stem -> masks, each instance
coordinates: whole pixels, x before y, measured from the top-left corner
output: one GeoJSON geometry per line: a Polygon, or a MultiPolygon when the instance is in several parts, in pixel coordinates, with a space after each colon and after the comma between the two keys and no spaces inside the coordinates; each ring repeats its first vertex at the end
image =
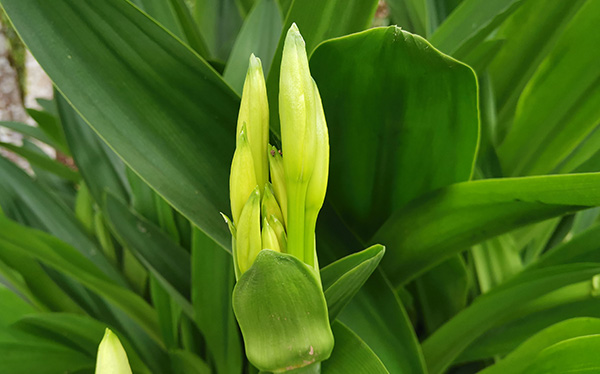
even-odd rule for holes
{"type": "Polygon", "coordinates": [[[291,182],[287,180],[288,193],[287,230],[288,241],[287,242],[287,252],[293,255],[305,263],[304,236],[305,212],[306,187],[306,183],[291,182]]]}
{"type": "MultiPolygon", "coordinates": [[[[304,262],[310,266],[315,268],[316,250],[315,231],[318,212],[309,211],[305,213],[304,238],[304,262]]],[[[314,269],[318,272],[318,266],[314,269]]]]}

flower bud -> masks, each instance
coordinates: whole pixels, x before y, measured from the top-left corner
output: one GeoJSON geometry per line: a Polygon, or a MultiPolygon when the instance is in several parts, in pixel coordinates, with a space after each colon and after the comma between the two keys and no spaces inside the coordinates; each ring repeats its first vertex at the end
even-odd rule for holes
{"type": "Polygon", "coordinates": [[[305,205],[306,209],[304,230],[305,234],[305,263],[313,263],[315,256],[315,247],[314,249],[316,223],[318,214],[324,203],[327,187],[329,168],[329,140],[327,127],[323,108],[319,92],[315,82],[313,80],[314,93],[316,100],[317,113],[316,122],[316,143],[315,162],[314,169],[308,184],[305,205]]]}
{"type": "Polygon", "coordinates": [[[242,274],[251,266],[260,250],[262,250],[262,241],[260,223],[260,193],[257,185],[248,198],[246,203],[243,208],[240,217],[238,225],[237,223],[235,256],[237,257],[237,265],[242,274]]]}
{"type": "Polygon", "coordinates": [[[96,365],[95,374],[130,374],[132,373],[126,353],[121,343],[116,335],[111,330],[107,328],[104,336],[98,348],[98,351],[96,365]]]}
{"type": "Polygon", "coordinates": [[[249,196],[256,186],[257,186],[251,149],[248,140],[246,124],[242,124],[241,131],[239,132],[237,144],[232,163],[230,177],[230,199],[233,222],[237,225],[239,221],[241,212],[249,196]]]}
{"type": "Polygon", "coordinates": [[[280,79],[279,106],[284,167],[288,189],[290,181],[307,182],[311,175],[314,162],[314,154],[316,145],[315,132],[315,124],[316,112],[313,82],[309,69],[308,60],[305,48],[305,43],[295,23],[294,22],[288,31],[285,41],[282,56],[280,79]]]}
{"type": "Polygon", "coordinates": [[[287,252],[287,238],[285,230],[283,223],[279,220],[273,215],[268,217],[269,224],[274,231],[277,237],[280,249],[280,252],[287,252]]]}
{"type": "Polygon", "coordinates": [[[282,212],[283,220],[279,220],[283,223],[287,223],[287,195],[283,162],[282,156],[275,146],[269,146],[268,156],[270,168],[271,180],[274,194],[282,212]]]}
{"type": "Polygon", "coordinates": [[[273,250],[277,252],[281,252],[276,234],[272,227],[269,225],[268,221],[265,217],[263,220],[262,235],[262,249],[269,249],[273,250]]]}
{"type": "Polygon", "coordinates": [[[269,132],[269,116],[268,101],[262,67],[260,59],[251,54],[249,62],[249,66],[244,84],[237,125],[237,133],[240,133],[244,124],[246,125],[248,142],[250,145],[256,179],[255,185],[263,186],[268,181],[268,163],[265,151],[267,148],[269,132]]]}
{"type": "Polygon", "coordinates": [[[262,217],[268,217],[274,215],[278,220],[282,221],[283,219],[281,210],[274,195],[273,196],[272,187],[270,183],[266,183],[265,186],[262,198],[262,202],[261,207],[262,217]]]}

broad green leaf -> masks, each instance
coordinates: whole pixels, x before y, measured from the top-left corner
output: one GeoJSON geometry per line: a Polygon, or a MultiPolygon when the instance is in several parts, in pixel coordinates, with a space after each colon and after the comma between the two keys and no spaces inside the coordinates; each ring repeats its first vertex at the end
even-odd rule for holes
{"type": "Polygon", "coordinates": [[[577,147],[561,164],[557,169],[558,173],[579,172],[596,172],[600,171],[600,151],[599,147],[600,141],[600,125],[582,142],[577,147]]]}
{"type": "Polygon", "coordinates": [[[464,261],[460,255],[456,255],[438,265],[416,279],[415,284],[423,322],[428,333],[435,331],[440,326],[467,306],[467,297],[470,284],[469,275],[464,261]]]}
{"type": "Polygon", "coordinates": [[[243,21],[235,0],[193,0],[194,8],[193,14],[197,24],[209,50],[211,56],[226,62],[233,45],[235,38],[238,34],[243,21]]]}
{"type": "Polygon", "coordinates": [[[282,21],[280,12],[276,0],[259,0],[247,17],[237,37],[223,74],[223,77],[240,96],[242,93],[242,89],[248,66],[249,57],[252,53],[261,59],[262,67],[265,74],[269,71],[282,29],[282,21]]]}
{"type": "Polygon", "coordinates": [[[211,370],[207,363],[206,363],[199,357],[188,351],[182,350],[173,350],[169,352],[171,359],[171,363],[173,371],[173,374],[212,374],[211,370]]]}
{"type": "Polygon", "coordinates": [[[228,207],[226,189],[230,162],[234,146],[234,130],[239,98],[203,60],[128,2],[120,0],[93,1],[61,0],[50,3],[43,0],[2,0],[3,6],[25,43],[67,100],[128,165],[175,207],[227,249],[230,245],[229,234],[218,213],[228,207]]]}
{"type": "Polygon", "coordinates": [[[322,364],[322,372],[328,374],[345,374],[349,373],[360,374],[388,374],[388,371],[380,360],[364,341],[345,325],[337,320],[332,326],[336,344],[332,353],[331,357],[322,364]]]}
{"type": "Polygon", "coordinates": [[[331,149],[331,163],[328,198],[348,225],[364,240],[369,238],[394,211],[425,192],[470,178],[478,137],[477,91],[475,76],[470,68],[434,50],[428,42],[418,36],[404,32],[394,26],[386,28],[379,28],[325,42],[316,49],[310,60],[312,73],[319,87],[329,128],[331,149]]]}
{"type": "Polygon", "coordinates": [[[56,143],[52,140],[38,127],[29,125],[24,123],[8,121],[0,121],[0,126],[4,127],[11,130],[15,131],[24,135],[40,141],[56,148],[56,143]]]}
{"type": "Polygon", "coordinates": [[[479,372],[479,374],[500,374],[507,373],[516,374],[525,373],[527,368],[533,359],[542,350],[562,341],[587,335],[600,334],[600,319],[592,318],[577,318],[564,321],[547,328],[527,340],[514,351],[497,363],[479,372]]]}
{"type": "Polygon", "coordinates": [[[377,267],[385,252],[385,248],[380,245],[376,245],[359,252],[345,257],[329,265],[321,270],[321,279],[328,308],[330,320],[333,322],[341,311],[364,284],[377,267]]]}
{"type": "Polygon", "coordinates": [[[201,330],[219,374],[239,374],[242,370],[242,345],[232,307],[231,297],[234,285],[234,274],[232,256],[224,251],[211,239],[198,229],[194,227],[192,245],[192,301],[195,313],[195,321],[201,330]]]}
{"type": "Polygon", "coordinates": [[[198,54],[205,58],[209,57],[206,44],[188,8],[183,0],[133,0],[132,2],[137,5],[151,16],[156,19],[159,23],[178,37],[189,44],[198,54]]]}
{"type": "Polygon", "coordinates": [[[552,374],[575,373],[592,373],[597,372],[600,367],[600,356],[597,354],[600,343],[600,334],[597,334],[565,340],[545,349],[538,355],[534,361],[525,371],[527,374],[552,374]]]}
{"type": "Polygon", "coordinates": [[[287,32],[292,23],[296,23],[305,41],[307,53],[309,57],[318,44],[325,40],[364,30],[370,27],[378,2],[377,0],[332,0],[326,1],[316,0],[293,1],[284,21],[282,32],[267,79],[267,91],[269,98],[271,128],[275,133],[279,133],[278,103],[280,68],[283,46],[287,32]],[[337,20],[332,23],[332,19],[337,20]]]}
{"type": "Polygon", "coordinates": [[[580,317],[587,317],[600,318],[600,300],[590,295],[586,300],[573,302],[532,313],[494,328],[476,340],[457,358],[457,362],[467,362],[487,359],[499,355],[506,355],[518,347],[521,343],[537,333],[550,326],[568,319],[580,317]]]}
{"type": "Polygon", "coordinates": [[[413,202],[409,206],[394,213],[381,228],[371,241],[386,244],[387,252],[383,266],[387,273],[395,284],[402,284],[412,279],[446,258],[484,240],[522,226],[590,207],[600,205],[600,174],[580,174],[482,180],[455,184],[429,194],[413,202]]]}
{"type": "Polygon", "coordinates": [[[589,68],[600,62],[600,49],[589,47],[600,44],[600,33],[590,32],[600,20],[600,3],[596,1],[588,1],[582,6],[558,39],[554,48],[542,62],[524,89],[519,99],[514,120],[508,134],[498,150],[503,169],[506,175],[531,175],[548,173],[556,168],[562,160],[570,154],[600,123],[600,69],[589,68]]]}
{"type": "Polygon", "coordinates": [[[136,256],[152,273],[158,279],[160,283],[179,304],[188,315],[193,316],[193,311],[189,302],[191,278],[190,269],[190,258],[188,253],[174,242],[156,226],[144,218],[129,210],[127,206],[109,193],[106,194],[104,210],[113,232],[126,247],[133,251],[136,256]]]}
{"type": "Polygon", "coordinates": [[[73,182],[79,182],[80,176],[78,172],[44,154],[39,153],[26,148],[17,146],[13,144],[9,143],[0,142],[0,147],[4,148],[22,157],[31,163],[42,169],[50,172],[60,177],[73,182]]]}
{"type": "Polygon", "coordinates": [[[500,318],[507,318],[512,314],[518,314],[520,305],[545,295],[558,288],[572,284],[589,280],[600,272],[600,266],[596,264],[573,264],[539,270],[522,274],[477,299],[473,303],[431,335],[423,344],[423,351],[430,374],[438,374],[444,372],[467,346],[495,325],[500,318]]]}
{"type": "Polygon", "coordinates": [[[47,112],[34,109],[26,109],[27,114],[35,120],[41,130],[50,138],[57,147],[57,149],[66,154],[70,154],[64,135],[63,129],[59,120],[54,114],[47,112]]]}
{"type": "Polygon", "coordinates": [[[79,351],[71,349],[55,344],[44,342],[30,341],[32,342],[0,342],[0,372],[14,374],[29,374],[33,373],[40,374],[73,373],[83,370],[89,374],[95,365],[94,358],[84,354],[79,351]]]}
{"type": "Polygon", "coordinates": [[[503,47],[491,63],[489,69],[493,84],[500,116],[505,121],[513,117],[517,101],[527,83],[539,65],[555,45],[557,40],[577,10],[584,4],[586,0],[559,1],[533,0],[527,0],[500,27],[494,37],[504,39],[503,47]]]}
{"type": "Polygon", "coordinates": [[[470,66],[475,70],[479,74],[483,73],[501,50],[506,40],[495,38],[494,39],[486,40],[480,43],[461,60],[470,66]]]}
{"type": "Polygon", "coordinates": [[[525,2],[524,0],[463,0],[435,31],[429,40],[438,49],[457,58],[462,58],[469,53],[482,41],[499,25],[525,2]]]}
{"type": "Polygon", "coordinates": [[[0,156],[0,187],[13,192],[19,199],[18,204],[24,206],[35,218],[39,226],[33,226],[52,234],[75,248],[106,274],[119,283],[125,285],[123,278],[109,262],[95,242],[87,234],[72,212],[53,195],[33,181],[23,171],[7,160],[0,156]]]}
{"type": "Polygon", "coordinates": [[[421,349],[410,321],[403,306],[388,281],[380,271],[375,271],[364,286],[340,314],[339,320],[353,330],[376,354],[391,373],[427,373],[421,349]]]}
{"type": "Polygon", "coordinates": [[[125,174],[125,168],[122,162],[114,153],[98,136],[68,103],[61,94],[55,91],[57,105],[66,140],[74,160],[96,203],[101,204],[104,191],[107,190],[125,200],[129,196],[124,182],[125,174]]]}
{"type": "Polygon", "coordinates": [[[99,270],[93,263],[67,244],[45,233],[24,227],[4,217],[0,217],[0,246],[3,250],[19,252],[30,256],[74,279],[100,295],[128,313],[130,317],[137,321],[151,336],[158,340],[156,316],[153,310],[141,297],[122,287],[99,270]]]}
{"type": "Polygon", "coordinates": [[[600,224],[595,226],[574,237],[570,240],[548,251],[529,267],[531,269],[570,263],[585,262],[600,262],[600,224]]]}
{"type": "Polygon", "coordinates": [[[393,22],[404,30],[420,35],[425,38],[427,38],[431,31],[431,22],[429,17],[428,0],[388,0],[386,3],[388,4],[393,22]]]}
{"type": "Polygon", "coordinates": [[[291,255],[266,249],[259,252],[253,264],[238,280],[233,292],[232,302],[234,311],[244,338],[245,350],[249,361],[260,370],[280,372],[290,368],[302,367],[328,359],[334,346],[334,340],[329,323],[326,302],[317,276],[312,268],[291,255]]]}
{"type": "Polygon", "coordinates": [[[0,315],[0,340],[7,339],[4,335],[6,328],[11,325],[25,315],[36,313],[37,309],[21,298],[11,290],[0,284],[0,306],[3,312],[0,315]]]}

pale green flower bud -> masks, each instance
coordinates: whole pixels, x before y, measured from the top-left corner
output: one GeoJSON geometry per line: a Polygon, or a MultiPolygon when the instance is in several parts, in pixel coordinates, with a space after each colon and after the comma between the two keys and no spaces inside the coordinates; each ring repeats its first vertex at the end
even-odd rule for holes
{"type": "Polygon", "coordinates": [[[305,43],[296,25],[292,24],[286,36],[282,56],[280,79],[279,106],[283,157],[286,180],[288,184],[292,181],[307,182],[310,177],[314,163],[314,154],[316,146],[315,130],[316,110],[313,82],[309,69],[308,60],[305,48],[305,43]]]}
{"type": "Polygon", "coordinates": [[[263,186],[267,182],[269,169],[265,148],[267,150],[269,131],[269,116],[268,101],[262,67],[260,59],[256,57],[252,54],[249,61],[249,66],[244,84],[237,125],[237,133],[240,133],[244,124],[246,125],[248,142],[249,142],[253,160],[256,179],[255,185],[263,186]]]}
{"type": "Polygon", "coordinates": [[[308,185],[305,206],[306,206],[305,225],[305,259],[307,263],[313,263],[315,250],[313,245],[311,250],[311,243],[315,243],[315,231],[317,218],[318,214],[324,203],[327,187],[329,168],[329,142],[328,131],[324,112],[319,92],[315,82],[313,81],[314,92],[316,99],[317,112],[316,131],[316,138],[317,144],[315,158],[315,166],[308,185]]]}
{"type": "Polygon", "coordinates": [[[272,215],[274,215],[278,220],[282,221],[283,219],[282,213],[278,203],[274,195],[273,194],[272,187],[270,183],[266,183],[265,186],[262,198],[262,202],[261,207],[262,216],[266,218],[272,215]]]}
{"type": "Polygon", "coordinates": [[[288,252],[309,265],[314,266],[312,261],[307,262],[305,256],[305,237],[304,233],[305,221],[305,204],[307,185],[311,177],[315,163],[316,145],[316,109],[313,82],[309,69],[304,41],[294,23],[287,34],[283,50],[280,79],[279,105],[283,159],[288,202],[287,215],[288,252]]]}
{"type": "Polygon", "coordinates": [[[121,343],[116,335],[111,330],[107,328],[104,336],[98,348],[98,351],[96,365],[95,374],[130,374],[132,373],[126,353],[121,343]]]}
{"type": "Polygon", "coordinates": [[[248,140],[246,124],[242,124],[241,130],[238,136],[237,146],[234,155],[231,168],[230,179],[230,199],[233,222],[237,225],[243,208],[247,201],[248,197],[257,185],[254,168],[254,164],[251,149],[248,140]]]}
{"type": "Polygon", "coordinates": [[[272,214],[269,218],[269,224],[274,231],[277,237],[281,253],[287,251],[287,238],[285,230],[283,223],[279,220],[272,214]]]}
{"type": "Polygon", "coordinates": [[[263,220],[262,235],[262,249],[270,249],[279,252],[281,252],[276,234],[272,227],[269,225],[268,221],[265,217],[263,220]]]}
{"type": "Polygon", "coordinates": [[[242,210],[236,232],[236,242],[235,255],[237,258],[237,264],[242,275],[251,265],[262,248],[260,205],[260,194],[258,186],[253,190],[242,210]]]}
{"type": "Polygon", "coordinates": [[[283,220],[279,220],[285,224],[287,221],[287,195],[283,162],[282,156],[281,155],[275,146],[270,146],[268,156],[270,168],[271,180],[275,197],[282,211],[283,220]]]}

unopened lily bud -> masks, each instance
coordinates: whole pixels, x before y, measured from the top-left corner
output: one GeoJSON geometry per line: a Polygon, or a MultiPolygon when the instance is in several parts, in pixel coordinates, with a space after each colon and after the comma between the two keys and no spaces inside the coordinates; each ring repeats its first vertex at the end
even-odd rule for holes
{"type": "Polygon", "coordinates": [[[288,189],[290,181],[307,182],[311,175],[314,162],[314,154],[316,145],[315,128],[316,109],[313,82],[309,69],[308,60],[305,48],[305,43],[296,25],[292,24],[286,36],[282,56],[280,79],[279,106],[284,167],[288,189]]]}
{"type": "Polygon", "coordinates": [[[261,207],[262,216],[266,218],[272,215],[274,215],[278,220],[282,221],[283,219],[282,213],[278,203],[273,193],[271,184],[266,182],[262,198],[262,202],[261,207]]]}
{"type": "Polygon", "coordinates": [[[96,364],[95,374],[130,374],[132,373],[126,353],[121,343],[116,335],[111,330],[107,328],[104,336],[98,348],[98,352],[96,364]]]}
{"type": "Polygon", "coordinates": [[[260,193],[257,185],[254,190],[250,195],[242,210],[236,232],[235,250],[239,269],[242,274],[251,266],[262,247],[260,207],[260,193]]]}
{"type": "Polygon", "coordinates": [[[288,252],[313,267],[315,262],[305,259],[306,248],[304,231],[305,223],[305,203],[307,186],[312,174],[315,162],[316,143],[316,109],[313,82],[310,72],[304,42],[297,27],[293,23],[287,34],[283,49],[280,78],[279,106],[284,170],[288,200],[286,225],[288,237],[288,252]]]}
{"type": "Polygon", "coordinates": [[[316,133],[317,146],[315,156],[315,165],[308,186],[305,204],[306,208],[305,219],[305,258],[307,263],[313,263],[315,252],[314,248],[316,223],[318,214],[323,205],[327,188],[329,169],[329,139],[325,116],[320,96],[316,83],[313,80],[314,94],[315,92],[317,110],[316,133]]]}
{"type": "Polygon", "coordinates": [[[283,223],[279,220],[272,214],[269,218],[269,224],[274,231],[277,237],[281,253],[287,251],[287,238],[285,230],[283,223]]]}
{"type": "Polygon", "coordinates": [[[263,186],[267,182],[269,169],[267,158],[264,152],[267,148],[269,132],[269,116],[268,101],[264,77],[260,59],[256,57],[252,54],[249,61],[249,66],[244,84],[237,125],[237,133],[240,133],[244,124],[246,125],[248,141],[251,149],[256,179],[255,185],[263,186]]]}
{"type": "Polygon", "coordinates": [[[272,227],[269,225],[268,221],[265,217],[263,220],[262,235],[262,249],[270,249],[279,252],[281,252],[276,234],[272,227]]]}
{"type": "Polygon", "coordinates": [[[246,124],[242,124],[241,130],[238,136],[237,144],[232,163],[230,177],[230,199],[233,222],[237,225],[239,221],[240,215],[248,197],[257,185],[254,168],[254,164],[251,149],[248,140],[246,124]]]}
{"type": "Polygon", "coordinates": [[[283,162],[282,156],[275,146],[269,146],[268,156],[271,176],[271,181],[275,197],[279,205],[282,212],[283,220],[279,220],[283,223],[287,223],[287,195],[283,162]]]}

